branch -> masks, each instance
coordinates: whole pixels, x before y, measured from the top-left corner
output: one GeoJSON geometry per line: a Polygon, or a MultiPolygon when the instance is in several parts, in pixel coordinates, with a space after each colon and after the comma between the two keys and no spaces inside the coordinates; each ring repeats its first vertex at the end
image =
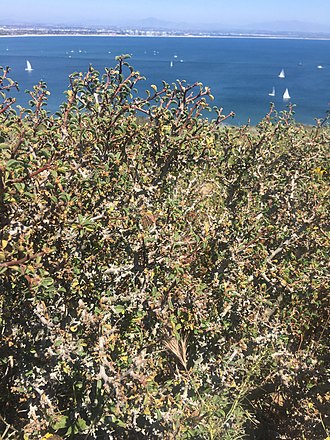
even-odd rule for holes
{"type": "Polygon", "coordinates": [[[54,167],[49,163],[47,163],[47,164],[33,172],[25,176],[18,179],[12,181],[12,183],[18,183],[23,182],[23,181],[31,178],[35,176],[48,169],[52,169],[54,167]]]}
{"type": "Polygon", "coordinates": [[[48,253],[46,250],[32,255],[27,255],[24,257],[18,260],[12,260],[7,262],[1,263],[0,264],[0,268],[3,267],[9,267],[18,265],[22,265],[28,261],[35,259],[48,253]]]}

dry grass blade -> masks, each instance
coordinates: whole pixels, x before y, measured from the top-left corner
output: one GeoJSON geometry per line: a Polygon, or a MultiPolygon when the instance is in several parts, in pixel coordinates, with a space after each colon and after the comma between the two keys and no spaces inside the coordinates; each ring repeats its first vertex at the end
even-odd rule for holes
{"type": "Polygon", "coordinates": [[[186,371],[187,369],[187,338],[185,337],[178,339],[174,337],[173,336],[170,340],[165,343],[165,348],[175,355],[175,356],[180,362],[186,371]]]}

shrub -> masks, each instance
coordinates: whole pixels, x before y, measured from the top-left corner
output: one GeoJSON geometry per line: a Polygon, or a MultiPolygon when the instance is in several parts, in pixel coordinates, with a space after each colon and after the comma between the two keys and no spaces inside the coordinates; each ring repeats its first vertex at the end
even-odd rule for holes
{"type": "Polygon", "coordinates": [[[318,126],[311,128],[295,124],[291,110],[282,114],[271,113],[256,127],[232,127],[222,124],[227,118],[216,108],[217,119],[209,121],[201,117],[209,110],[210,90],[197,83],[190,86],[183,81],[150,90],[144,98],[137,96],[135,85],[143,79],[121,55],[116,66],[105,70],[103,77],[91,67],[86,74],[72,74],[66,101],[54,116],[47,114],[47,85],[40,83],[30,92],[32,108],[13,110],[10,88],[18,86],[8,78],[9,69],[2,69],[0,120],[0,215],[1,358],[0,409],[3,438],[37,438],[51,432],[67,438],[161,439],[235,439],[254,434],[267,439],[279,432],[282,438],[326,438],[324,409],[329,391],[326,385],[326,329],[328,321],[327,276],[328,162],[329,128],[318,126]]]}

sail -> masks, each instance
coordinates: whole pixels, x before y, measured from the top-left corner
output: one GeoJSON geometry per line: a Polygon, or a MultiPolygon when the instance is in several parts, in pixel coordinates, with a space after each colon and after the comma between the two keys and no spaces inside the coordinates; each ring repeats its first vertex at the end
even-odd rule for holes
{"type": "Polygon", "coordinates": [[[173,67],[173,61],[170,62],[170,67],[173,67]]]}
{"type": "Polygon", "coordinates": [[[284,69],[282,69],[278,76],[280,78],[285,78],[285,73],[284,69]]]}
{"type": "Polygon", "coordinates": [[[33,69],[31,64],[27,59],[26,65],[27,63],[27,67],[24,69],[27,71],[32,71],[33,69]]]}
{"type": "Polygon", "coordinates": [[[291,98],[289,92],[287,87],[283,95],[283,99],[286,100],[287,100],[291,98]]]}
{"type": "Polygon", "coordinates": [[[273,87],[272,90],[273,91],[268,94],[270,96],[275,96],[275,87],[273,87]]]}

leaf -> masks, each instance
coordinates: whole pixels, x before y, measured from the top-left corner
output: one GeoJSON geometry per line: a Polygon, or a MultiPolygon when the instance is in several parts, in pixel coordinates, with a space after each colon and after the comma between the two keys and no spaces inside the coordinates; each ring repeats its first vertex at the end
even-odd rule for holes
{"type": "Polygon", "coordinates": [[[53,285],[54,284],[54,280],[52,278],[46,277],[48,278],[44,278],[41,282],[40,285],[43,287],[47,288],[53,285]]]}
{"type": "Polygon", "coordinates": [[[63,416],[59,416],[59,418],[57,418],[56,422],[51,425],[51,426],[55,431],[66,428],[69,424],[69,417],[67,416],[61,415],[63,416]]]}
{"type": "Polygon", "coordinates": [[[10,269],[18,272],[21,272],[21,270],[20,266],[10,266],[10,269]]]}
{"type": "Polygon", "coordinates": [[[6,164],[6,168],[9,170],[12,170],[22,167],[22,163],[21,162],[14,159],[9,159],[11,160],[8,160],[6,164]]]}
{"type": "Polygon", "coordinates": [[[118,314],[124,314],[125,312],[125,307],[121,305],[118,305],[113,307],[114,311],[118,314]]]}
{"type": "Polygon", "coordinates": [[[121,420],[117,418],[116,417],[114,421],[119,427],[126,428],[126,424],[121,420]]]}
{"type": "Polygon", "coordinates": [[[77,433],[75,432],[74,431],[72,427],[71,425],[67,430],[65,435],[67,436],[71,436],[72,434],[73,433],[77,433]]]}
{"type": "Polygon", "coordinates": [[[48,160],[50,156],[50,152],[48,150],[44,149],[45,150],[41,150],[40,155],[41,156],[43,156],[44,157],[48,160]]]}
{"type": "Polygon", "coordinates": [[[60,194],[59,198],[65,202],[71,201],[70,200],[71,197],[70,194],[64,192],[60,194]]]}
{"type": "Polygon", "coordinates": [[[75,421],[75,426],[78,428],[79,432],[85,431],[88,427],[88,426],[85,420],[81,418],[78,418],[76,422],[75,421]]]}

